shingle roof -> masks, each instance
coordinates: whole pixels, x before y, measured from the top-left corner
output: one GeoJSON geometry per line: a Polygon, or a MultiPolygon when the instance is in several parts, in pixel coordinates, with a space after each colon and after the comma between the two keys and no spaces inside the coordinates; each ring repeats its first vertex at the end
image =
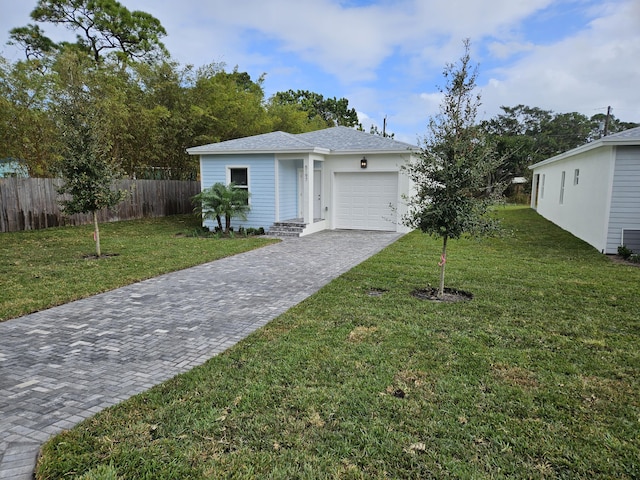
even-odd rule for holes
{"type": "Polygon", "coordinates": [[[406,151],[410,149],[416,149],[416,146],[401,142],[388,137],[384,137],[367,133],[343,126],[314,131],[297,135],[298,137],[316,145],[327,148],[334,152],[388,151],[406,151]]]}
{"type": "Polygon", "coordinates": [[[640,127],[636,127],[604,137],[601,140],[609,141],[614,140],[614,141],[619,140],[627,140],[636,141],[640,142],[640,127]]]}
{"type": "Polygon", "coordinates": [[[625,145],[640,145],[640,126],[627,130],[606,136],[599,139],[565,152],[532,165],[527,168],[532,169],[555,162],[572,156],[576,154],[581,153],[604,146],[625,145]]]}
{"type": "Polygon", "coordinates": [[[358,131],[351,128],[341,126],[300,134],[290,134],[281,131],[237,139],[190,148],[186,150],[190,155],[207,154],[230,153],[298,152],[338,153],[355,152],[401,152],[418,149],[416,146],[389,138],[358,131]]]}
{"type": "Polygon", "coordinates": [[[192,154],[209,153],[226,153],[250,151],[262,152],[267,151],[312,151],[315,146],[300,139],[295,135],[279,131],[270,133],[247,137],[236,139],[194,147],[187,149],[188,153],[192,154]]]}

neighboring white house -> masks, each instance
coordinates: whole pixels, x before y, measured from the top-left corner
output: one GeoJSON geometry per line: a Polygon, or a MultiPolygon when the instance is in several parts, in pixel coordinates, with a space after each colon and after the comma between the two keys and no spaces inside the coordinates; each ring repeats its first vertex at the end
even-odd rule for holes
{"type": "Polygon", "coordinates": [[[640,254],[640,127],[605,137],[530,166],[533,171],[531,206],[547,219],[593,246],[602,253],[615,254],[619,246],[623,245],[640,254]]]}
{"type": "Polygon", "coordinates": [[[336,127],[300,134],[276,132],[190,148],[186,152],[200,157],[201,188],[205,189],[218,182],[226,184],[233,182],[241,188],[247,188],[250,194],[250,210],[247,220],[233,222],[238,226],[264,228],[274,233],[283,223],[297,225],[299,234],[304,235],[326,229],[352,229],[406,232],[408,228],[400,221],[407,208],[402,196],[409,194],[410,181],[400,168],[410,161],[416,146],[345,127],[336,127]]]}

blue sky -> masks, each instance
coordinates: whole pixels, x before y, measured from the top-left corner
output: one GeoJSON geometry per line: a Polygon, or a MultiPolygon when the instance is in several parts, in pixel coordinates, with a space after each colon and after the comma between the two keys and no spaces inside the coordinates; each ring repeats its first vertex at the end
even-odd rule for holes
{"type": "MultiPolygon", "coordinates": [[[[386,115],[388,128],[398,139],[415,144],[425,133],[429,117],[437,113],[440,101],[437,86],[443,84],[442,70],[445,64],[457,61],[463,52],[462,39],[469,38],[472,44],[472,60],[479,65],[478,89],[482,97],[479,120],[500,114],[500,106],[529,105],[561,113],[577,111],[588,116],[605,112],[608,105],[620,120],[640,122],[640,0],[408,0],[120,0],[129,10],[144,10],[158,18],[169,33],[163,41],[176,61],[198,67],[215,61],[249,72],[254,80],[266,72],[264,87],[267,97],[280,90],[310,90],[328,97],[346,97],[367,130],[372,123],[380,127],[386,115]]],[[[21,58],[17,49],[5,45],[11,27],[26,25],[37,0],[0,0],[0,54],[11,59],[21,58]]],[[[55,40],[68,38],[69,32],[43,24],[46,33],[55,40]]]]}

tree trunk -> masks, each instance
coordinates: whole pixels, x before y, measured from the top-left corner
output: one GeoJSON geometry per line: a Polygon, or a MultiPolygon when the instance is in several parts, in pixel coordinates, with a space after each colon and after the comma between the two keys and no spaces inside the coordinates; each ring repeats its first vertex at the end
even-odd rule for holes
{"type": "Polygon", "coordinates": [[[100,235],[98,223],[97,211],[93,211],[94,229],[94,238],[96,245],[96,253],[97,257],[101,257],[100,235]]]}
{"type": "Polygon", "coordinates": [[[442,297],[444,294],[444,281],[445,277],[446,257],[447,244],[448,236],[445,235],[443,238],[443,246],[442,250],[441,259],[438,265],[440,266],[440,279],[438,293],[438,297],[442,297]]]}
{"type": "Polygon", "coordinates": [[[231,216],[229,215],[225,215],[225,234],[229,234],[229,233],[231,226],[231,216]]]}
{"type": "Polygon", "coordinates": [[[223,230],[223,229],[220,215],[216,215],[216,218],[219,230],[221,233],[223,230]]]}

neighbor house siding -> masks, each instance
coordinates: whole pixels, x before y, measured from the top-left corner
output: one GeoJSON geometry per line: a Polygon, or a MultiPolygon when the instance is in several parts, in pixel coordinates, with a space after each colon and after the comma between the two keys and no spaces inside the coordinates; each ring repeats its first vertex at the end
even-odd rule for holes
{"type": "Polygon", "coordinates": [[[544,179],[544,195],[539,194],[537,210],[541,215],[599,250],[604,249],[606,241],[606,225],[608,214],[611,156],[611,147],[604,147],[575,155],[537,168],[533,171],[544,179]],[[579,170],[579,182],[575,185],[574,180],[575,170],[579,170]],[[564,191],[561,184],[563,172],[565,176],[564,191]]]}
{"type": "MultiPolygon", "coordinates": [[[[615,157],[615,164],[607,240],[606,253],[613,254],[617,252],[617,248],[622,244],[622,229],[640,230],[640,173],[640,146],[621,146],[616,148],[615,157]]],[[[626,245],[636,252],[640,245],[626,245]]],[[[628,239],[632,238],[629,234],[628,239]]]]}
{"type": "Polygon", "coordinates": [[[302,168],[302,160],[279,160],[278,184],[279,196],[279,220],[289,220],[297,217],[298,213],[297,200],[298,202],[298,181],[297,172],[299,168],[302,168]]]}
{"type": "MultiPolygon", "coordinates": [[[[251,155],[202,155],[201,160],[201,182],[203,190],[218,182],[228,184],[227,171],[229,167],[248,167],[249,181],[250,203],[251,209],[248,213],[246,222],[236,219],[232,219],[232,226],[237,227],[241,226],[248,227],[261,227],[268,228],[273,222],[275,218],[275,159],[273,154],[255,154],[251,155]]],[[[214,226],[212,222],[205,222],[208,227],[214,226]]]]}

